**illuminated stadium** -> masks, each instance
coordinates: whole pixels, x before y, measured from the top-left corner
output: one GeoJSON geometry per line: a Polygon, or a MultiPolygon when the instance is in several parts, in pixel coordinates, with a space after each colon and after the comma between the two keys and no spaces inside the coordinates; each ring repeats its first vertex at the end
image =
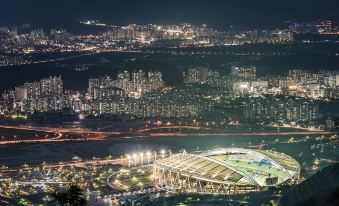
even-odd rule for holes
{"type": "Polygon", "coordinates": [[[209,193],[232,194],[244,193],[252,191],[259,191],[265,188],[294,182],[299,178],[300,170],[300,166],[298,162],[291,157],[287,155],[273,151],[244,149],[240,148],[222,148],[199,153],[189,154],[185,152],[183,153],[175,154],[163,159],[155,161],[153,171],[154,178],[158,186],[174,191],[192,192],[199,193],[209,193]]]}

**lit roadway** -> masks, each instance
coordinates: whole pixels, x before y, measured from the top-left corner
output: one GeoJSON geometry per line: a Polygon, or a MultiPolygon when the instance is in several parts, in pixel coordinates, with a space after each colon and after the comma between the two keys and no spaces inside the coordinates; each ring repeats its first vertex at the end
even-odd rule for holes
{"type": "Polygon", "coordinates": [[[0,125],[0,128],[8,129],[12,129],[30,131],[44,132],[51,133],[67,133],[84,134],[106,135],[118,134],[121,134],[118,132],[109,132],[93,131],[77,128],[73,129],[61,128],[41,127],[22,126],[16,126],[0,125]]]}
{"type": "Polygon", "coordinates": [[[218,129],[204,127],[194,126],[161,126],[148,128],[144,128],[139,130],[135,133],[125,133],[110,131],[112,132],[98,131],[94,131],[78,128],[57,128],[43,127],[21,126],[16,126],[0,125],[0,129],[11,129],[24,131],[39,132],[44,132],[52,134],[56,136],[49,138],[22,139],[10,140],[6,140],[0,141],[0,145],[9,144],[25,143],[46,142],[54,142],[77,141],[99,141],[107,139],[106,137],[113,135],[120,135],[115,137],[123,138],[138,137],[144,137],[179,136],[212,136],[255,136],[253,135],[262,136],[278,136],[301,135],[328,135],[337,134],[337,132],[319,131],[306,131],[306,130],[290,132],[240,132],[236,133],[218,129]],[[161,129],[188,129],[197,130],[216,131],[216,133],[211,132],[201,133],[170,132],[161,132],[147,133],[147,132],[161,129]],[[79,137],[68,137],[67,133],[81,136],[79,137]]]}
{"type": "Polygon", "coordinates": [[[104,140],[105,136],[121,134],[118,132],[111,132],[93,131],[81,129],[74,129],[56,128],[42,127],[20,126],[16,126],[0,125],[0,128],[5,129],[11,129],[24,131],[39,132],[43,132],[56,134],[56,136],[51,138],[29,139],[12,140],[0,141],[0,144],[10,144],[23,143],[44,142],[54,142],[71,141],[69,140],[75,141],[79,141],[90,140],[94,141],[99,140],[104,140]],[[64,134],[73,134],[85,136],[86,137],[65,137],[64,134]]]}
{"type": "Polygon", "coordinates": [[[233,132],[227,133],[197,133],[199,134],[191,133],[150,133],[146,135],[148,136],[156,137],[167,136],[280,136],[299,135],[329,135],[338,134],[338,132],[315,131],[314,131],[303,131],[299,132],[260,132],[240,133],[231,133],[233,132]]]}
{"type": "Polygon", "coordinates": [[[210,130],[219,131],[216,133],[199,133],[195,134],[195,133],[176,132],[170,133],[171,132],[144,133],[150,136],[193,136],[191,135],[198,136],[209,136],[213,135],[218,136],[252,136],[250,135],[268,136],[273,135],[278,136],[299,135],[327,135],[336,134],[339,132],[332,132],[316,130],[306,130],[290,132],[237,132],[239,133],[228,132],[224,130],[204,127],[194,126],[178,126],[175,125],[171,126],[163,126],[153,127],[141,129],[137,132],[141,133],[162,129],[182,129],[203,130],[210,130]]]}

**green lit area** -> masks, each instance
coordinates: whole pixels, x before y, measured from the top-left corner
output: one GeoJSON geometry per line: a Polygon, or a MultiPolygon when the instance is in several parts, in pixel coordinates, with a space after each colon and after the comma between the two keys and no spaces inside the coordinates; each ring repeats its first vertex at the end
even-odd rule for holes
{"type": "Polygon", "coordinates": [[[150,167],[143,167],[141,168],[125,169],[121,169],[120,171],[115,174],[114,174],[110,180],[112,185],[118,189],[127,190],[140,189],[151,185],[152,183],[152,171],[150,167]]]}

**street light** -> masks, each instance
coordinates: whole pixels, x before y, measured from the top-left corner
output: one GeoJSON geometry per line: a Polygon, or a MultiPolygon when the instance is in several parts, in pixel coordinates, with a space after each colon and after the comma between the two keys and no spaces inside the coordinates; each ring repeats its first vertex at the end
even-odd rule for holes
{"type": "Polygon", "coordinates": [[[163,159],[165,155],[165,150],[161,150],[161,154],[162,158],[163,159]]]}
{"type": "Polygon", "coordinates": [[[131,157],[128,153],[126,156],[128,160],[128,167],[130,167],[130,161],[131,157]]]}

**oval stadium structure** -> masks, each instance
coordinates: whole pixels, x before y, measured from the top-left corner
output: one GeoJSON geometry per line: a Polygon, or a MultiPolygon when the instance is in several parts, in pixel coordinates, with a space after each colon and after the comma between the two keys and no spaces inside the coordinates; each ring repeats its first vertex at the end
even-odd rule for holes
{"type": "Polygon", "coordinates": [[[292,183],[299,178],[300,170],[300,165],[296,160],[286,154],[265,150],[255,150],[239,148],[222,148],[204,152],[191,154],[185,153],[175,154],[163,159],[155,161],[153,169],[153,174],[158,186],[174,191],[204,193],[235,194],[261,190],[268,187],[276,186],[287,183],[292,183]]]}

